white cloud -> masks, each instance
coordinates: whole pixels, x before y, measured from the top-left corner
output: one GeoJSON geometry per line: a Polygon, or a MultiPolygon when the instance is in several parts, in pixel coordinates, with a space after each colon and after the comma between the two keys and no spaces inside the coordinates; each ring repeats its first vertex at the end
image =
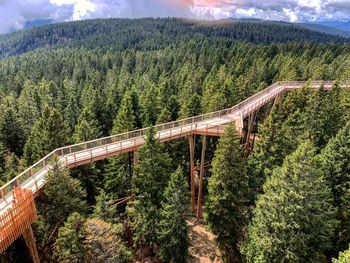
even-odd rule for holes
{"type": "Polygon", "coordinates": [[[81,20],[82,19],[93,18],[130,17],[134,18],[145,17],[184,17],[206,19],[218,19],[230,17],[251,17],[263,19],[291,21],[320,20],[325,19],[350,20],[350,0],[0,0],[0,33],[8,32],[9,30],[22,28],[26,21],[36,19],[53,19],[59,21],[81,20]]]}

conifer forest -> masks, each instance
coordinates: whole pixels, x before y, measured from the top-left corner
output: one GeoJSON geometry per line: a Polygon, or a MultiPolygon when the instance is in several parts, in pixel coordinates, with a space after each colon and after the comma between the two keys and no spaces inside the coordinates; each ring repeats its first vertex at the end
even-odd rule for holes
{"type": "MultiPolygon", "coordinates": [[[[145,128],[144,143],[137,151],[123,153],[75,167],[63,167],[58,156],[51,160],[45,183],[35,200],[37,218],[31,226],[40,262],[85,263],[162,262],[169,263],[196,262],[191,253],[195,241],[191,240],[189,220],[199,222],[214,238],[216,262],[243,263],[350,263],[350,86],[340,85],[350,80],[350,40],[281,23],[255,22],[206,21],[175,18],[143,18],[139,19],[97,19],[45,25],[0,36],[0,185],[4,185],[26,169],[57,148],[145,128]],[[190,156],[188,136],[161,143],[156,137],[157,125],[232,107],[278,81],[306,81],[302,88],[285,92],[259,109],[255,114],[250,136],[255,139],[248,152],[244,146],[245,125],[242,135],[238,133],[234,123],[227,125],[222,136],[193,135],[194,156],[190,156]],[[203,165],[201,189],[201,210],[194,213],[191,208],[191,169],[197,174],[203,165]],[[311,88],[311,82],[316,81],[334,81],[332,89],[311,88]],[[195,165],[191,168],[191,157],[195,165]]],[[[32,261],[25,239],[21,235],[0,256],[0,263],[28,263],[32,261]]]]}

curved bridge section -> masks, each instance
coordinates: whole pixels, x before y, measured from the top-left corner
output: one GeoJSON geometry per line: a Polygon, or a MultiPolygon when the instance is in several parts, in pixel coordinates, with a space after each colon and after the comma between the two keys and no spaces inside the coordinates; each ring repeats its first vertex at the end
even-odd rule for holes
{"type": "MultiPolygon", "coordinates": [[[[17,236],[16,227],[13,223],[7,223],[8,217],[7,215],[18,208],[20,202],[17,201],[12,191],[18,187],[35,196],[39,194],[40,189],[45,185],[45,177],[50,168],[50,161],[57,155],[62,166],[71,168],[128,152],[136,150],[145,143],[146,128],[133,131],[64,147],[56,149],[0,188],[0,254],[4,251],[17,236]]],[[[222,135],[225,127],[227,124],[234,122],[239,133],[241,133],[243,128],[243,119],[253,113],[261,107],[286,91],[302,88],[307,82],[296,81],[294,82],[278,82],[261,91],[238,104],[230,108],[155,126],[156,136],[161,143],[194,134],[217,136],[222,135]]],[[[331,89],[335,82],[329,81],[324,82],[318,81],[310,82],[311,88],[317,88],[323,85],[325,89],[331,89]]],[[[27,223],[35,220],[35,216],[28,213],[27,223]]],[[[341,86],[346,86],[348,83],[342,83],[341,86]]],[[[25,205],[32,206],[23,201],[25,205]]],[[[27,214],[23,214],[24,219],[27,214]]]]}

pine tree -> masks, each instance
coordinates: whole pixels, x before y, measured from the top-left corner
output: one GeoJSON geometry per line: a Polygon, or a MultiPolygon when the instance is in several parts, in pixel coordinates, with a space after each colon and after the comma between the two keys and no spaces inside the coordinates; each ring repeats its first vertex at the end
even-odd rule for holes
{"type": "Polygon", "coordinates": [[[143,127],[147,127],[151,125],[155,125],[156,121],[157,121],[157,117],[159,113],[159,105],[157,99],[157,93],[154,84],[150,84],[149,88],[146,92],[145,96],[142,100],[142,113],[143,127]]]}
{"type": "Polygon", "coordinates": [[[64,146],[68,141],[69,136],[68,125],[64,120],[62,116],[56,109],[52,108],[46,107],[43,112],[41,117],[36,121],[33,127],[29,137],[25,145],[24,150],[24,156],[28,163],[33,163],[43,157],[51,151],[56,148],[64,146]]]}
{"type": "Polygon", "coordinates": [[[350,191],[349,193],[350,185],[350,159],[349,161],[350,153],[350,121],[337,133],[337,135],[330,140],[322,153],[323,164],[327,181],[331,189],[333,194],[335,207],[338,209],[337,218],[339,219],[340,223],[336,230],[336,234],[335,241],[337,245],[336,249],[337,251],[346,249],[350,241],[350,191]]]}
{"type": "Polygon", "coordinates": [[[337,222],[335,219],[335,209],[332,203],[332,199],[331,190],[327,187],[320,164],[320,159],[315,155],[316,149],[310,142],[305,142],[293,153],[286,158],[282,167],[274,169],[273,174],[267,180],[264,186],[264,193],[259,196],[253,215],[252,221],[248,229],[248,238],[246,243],[242,250],[247,262],[323,262],[325,251],[329,250],[331,246],[331,239],[337,222]]]}
{"type": "Polygon", "coordinates": [[[114,223],[116,222],[116,209],[112,207],[113,203],[113,202],[110,195],[106,193],[103,189],[101,189],[99,194],[96,198],[96,204],[94,208],[93,214],[93,218],[94,217],[107,222],[114,223]]]}
{"type": "Polygon", "coordinates": [[[11,107],[8,107],[3,114],[3,119],[0,124],[0,140],[3,144],[9,151],[13,152],[17,155],[21,155],[23,151],[24,141],[25,143],[25,137],[22,123],[11,107]]]}
{"type": "Polygon", "coordinates": [[[58,237],[56,240],[55,253],[59,260],[59,262],[66,263],[75,263],[86,262],[86,251],[83,243],[85,238],[84,231],[84,227],[85,219],[79,213],[73,212],[68,218],[64,225],[58,231],[58,237]]]}
{"type": "Polygon", "coordinates": [[[349,263],[350,261],[350,244],[349,247],[346,251],[340,253],[338,259],[334,259],[333,258],[332,263],[349,263]]]}
{"type": "Polygon", "coordinates": [[[113,128],[112,130],[113,134],[123,133],[124,132],[131,131],[134,129],[135,125],[135,115],[133,109],[131,93],[127,90],[123,98],[116,117],[113,123],[113,128]]]}
{"type": "Polygon", "coordinates": [[[36,225],[37,229],[37,239],[49,247],[57,228],[63,224],[71,213],[76,212],[83,214],[87,211],[87,207],[85,199],[86,197],[86,193],[82,188],[79,181],[70,177],[68,169],[60,167],[57,159],[55,159],[51,165],[51,168],[45,179],[46,181],[43,191],[37,199],[37,206],[39,217],[36,225]]]}
{"type": "Polygon", "coordinates": [[[153,127],[150,127],[147,132],[145,144],[139,149],[139,161],[135,166],[135,175],[132,180],[133,184],[133,192],[136,196],[136,200],[131,207],[129,214],[133,220],[133,226],[136,243],[147,245],[153,249],[153,246],[158,244],[158,239],[157,230],[160,218],[159,210],[163,199],[163,192],[167,185],[170,172],[171,161],[167,153],[163,151],[163,148],[155,138],[155,132],[153,127]]]}
{"type": "Polygon", "coordinates": [[[216,236],[216,242],[222,253],[223,258],[225,262],[233,262],[240,261],[239,245],[242,239],[243,229],[246,224],[248,211],[249,191],[248,180],[246,172],[246,160],[242,156],[242,148],[240,144],[240,138],[236,135],[236,131],[234,125],[229,125],[225,130],[225,135],[221,137],[212,162],[212,175],[209,180],[208,187],[208,197],[205,206],[205,212],[204,217],[210,229],[216,236]]]}
{"type": "Polygon", "coordinates": [[[121,225],[113,225],[104,221],[92,218],[87,220],[84,225],[84,232],[85,236],[84,245],[86,253],[86,263],[103,263],[116,262],[125,263],[129,262],[131,258],[131,254],[128,250],[123,244],[120,235],[121,235],[122,227],[121,225]]]}
{"type": "Polygon", "coordinates": [[[131,189],[131,173],[129,165],[129,159],[127,155],[123,154],[116,157],[110,158],[107,163],[105,167],[103,184],[106,191],[112,194],[117,198],[124,197],[130,193],[131,189]]]}
{"type": "Polygon", "coordinates": [[[82,112],[79,117],[77,125],[75,127],[75,131],[73,135],[73,142],[78,143],[91,140],[100,138],[102,135],[101,128],[95,116],[92,111],[88,108],[84,108],[82,112]]]}
{"type": "Polygon", "coordinates": [[[183,263],[187,262],[188,250],[189,243],[187,222],[184,218],[184,214],[186,211],[189,198],[187,183],[184,178],[182,170],[180,166],[171,176],[167,187],[164,193],[164,199],[160,213],[159,234],[160,252],[160,256],[163,262],[176,262],[183,263]]]}

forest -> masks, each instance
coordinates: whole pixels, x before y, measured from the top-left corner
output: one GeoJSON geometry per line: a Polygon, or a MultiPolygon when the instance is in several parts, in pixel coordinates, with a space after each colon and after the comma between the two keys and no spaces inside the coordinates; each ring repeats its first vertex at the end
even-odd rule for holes
{"type": "MultiPolygon", "coordinates": [[[[206,153],[207,165],[204,178],[203,222],[215,236],[215,243],[222,262],[323,262],[344,263],[350,261],[350,89],[338,86],[341,81],[350,79],[350,43],[345,39],[287,25],[195,21],[182,19],[100,19],[49,25],[0,36],[0,184],[3,184],[56,148],[148,126],[146,142],[138,151],[139,162],[133,164],[133,153],[127,153],[73,169],[60,168],[56,160],[46,179],[46,184],[36,203],[38,218],[33,227],[41,262],[135,262],[136,258],[149,257],[154,262],[190,262],[187,219],[190,215],[189,162],[188,140],[184,138],[161,144],[154,137],[154,125],[230,107],[277,81],[288,80],[336,80],[333,90],[311,89],[307,83],[304,88],[286,93],[277,103],[271,103],[259,111],[254,128],[256,143],[249,156],[244,155],[240,137],[236,134],[234,125],[227,126],[224,137],[209,137],[206,153]],[[117,205],[116,199],[131,197],[128,202],[117,205]]],[[[18,239],[0,258],[0,263],[30,262],[23,239],[18,239]]],[[[200,160],[201,137],[196,136],[195,160],[200,160]]]]}

